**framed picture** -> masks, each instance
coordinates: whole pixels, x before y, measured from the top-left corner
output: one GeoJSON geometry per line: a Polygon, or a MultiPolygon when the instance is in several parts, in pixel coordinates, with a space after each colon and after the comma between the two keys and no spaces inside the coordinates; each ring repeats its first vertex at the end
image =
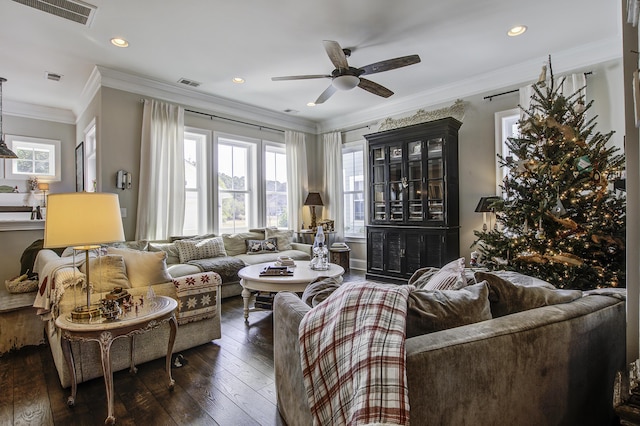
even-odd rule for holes
{"type": "Polygon", "coordinates": [[[84,143],[82,142],[76,146],[75,151],[75,157],[76,179],[76,192],[80,192],[84,191],[84,143]]]}

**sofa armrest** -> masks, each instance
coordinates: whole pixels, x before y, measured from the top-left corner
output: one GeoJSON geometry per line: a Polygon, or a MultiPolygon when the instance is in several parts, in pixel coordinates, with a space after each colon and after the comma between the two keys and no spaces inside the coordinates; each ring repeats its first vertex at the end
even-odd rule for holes
{"type": "Polygon", "coordinates": [[[178,309],[177,320],[179,325],[214,317],[220,315],[220,286],[222,282],[220,275],[215,272],[205,272],[181,277],[173,280],[176,291],[178,303],[178,309]]]}
{"type": "Polygon", "coordinates": [[[38,253],[34,262],[34,268],[33,272],[40,274],[42,273],[43,269],[47,263],[60,259],[60,257],[57,253],[52,250],[48,249],[41,249],[38,253]]]}
{"type": "Polygon", "coordinates": [[[274,323],[274,359],[275,379],[279,411],[287,423],[291,425],[309,425],[313,423],[307,400],[300,359],[300,348],[298,334],[298,327],[303,317],[311,308],[303,302],[295,293],[281,292],[275,296],[273,309],[274,323]]]}
{"type": "Polygon", "coordinates": [[[291,246],[293,250],[298,250],[306,253],[313,257],[313,251],[312,253],[313,246],[309,244],[295,242],[291,242],[291,246]]]}

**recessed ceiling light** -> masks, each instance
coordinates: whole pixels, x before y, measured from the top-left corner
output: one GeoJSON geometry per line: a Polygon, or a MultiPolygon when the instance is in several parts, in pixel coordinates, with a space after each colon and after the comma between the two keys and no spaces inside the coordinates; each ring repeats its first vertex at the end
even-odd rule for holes
{"type": "Polygon", "coordinates": [[[316,103],[315,102],[309,102],[306,104],[308,107],[312,107],[316,106],[316,103]]]}
{"type": "Polygon", "coordinates": [[[123,38],[115,37],[110,40],[113,45],[115,46],[124,48],[129,46],[129,42],[123,38]]]}
{"type": "Polygon", "coordinates": [[[234,77],[232,80],[233,83],[240,84],[242,84],[246,81],[243,78],[239,77],[234,77]]]}
{"type": "Polygon", "coordinates": [[[506,33],[510,36],[515,37],[513,36],[518,36],[526,32],[527,28],[526,26],[522,25],[518,25],[513,27],[506,33]]]}

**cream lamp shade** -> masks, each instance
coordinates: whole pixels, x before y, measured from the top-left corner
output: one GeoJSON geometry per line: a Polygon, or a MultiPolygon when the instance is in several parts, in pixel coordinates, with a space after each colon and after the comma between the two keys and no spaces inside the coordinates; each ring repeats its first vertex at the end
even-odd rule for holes
{"type": "Polygon", "coordinates": [[[48,206],[45,221],[44,248],[69,247],[82,248],[89,246],[121,241],[125,240],[121,216],[118,194],[77,192],[73,193],[49,194],[48,199],[48,206]]]}

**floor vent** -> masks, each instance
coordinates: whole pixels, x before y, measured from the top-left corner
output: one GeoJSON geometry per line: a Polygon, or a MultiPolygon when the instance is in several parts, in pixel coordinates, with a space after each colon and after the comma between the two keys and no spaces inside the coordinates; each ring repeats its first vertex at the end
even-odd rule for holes
{"type": "Polygon", "coordinates": [[[62,18],[88,26],[90,26],[96,10],[96,6],[75,0],[13,0],[13,1],[36,9],[62,18]]]}
{"type": "Polygon", "coordinates": [[[188,79],[184,78],[180,78],[178,81],[178,83],[186,85],[192,87],[198,87],[202,84],[201,83],[188,79]]]}

